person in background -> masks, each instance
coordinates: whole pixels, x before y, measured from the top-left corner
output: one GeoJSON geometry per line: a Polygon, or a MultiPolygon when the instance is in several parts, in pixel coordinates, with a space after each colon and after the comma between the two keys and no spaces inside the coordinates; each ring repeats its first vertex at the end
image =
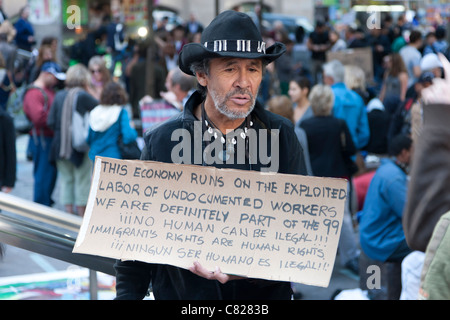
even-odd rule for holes
{"type": "Polygon", "coordinates": [[[449,44],[446,38],[446,31],[445,26],[441,26],[443,25],[437,27],[435,32],[436,40],[433,45],[433,47],[435,51],[434,53],[438,53],[447,54],[448,52],[449,44]]]}
{"type": "MultiPolygon", "coordinates": [[[[398,135],[390,142],[389,149],[389,154],[392,158],[386,158],[382,159],[381,165],[377,170],[370,183],[365,199],[363,210],[360,212],[359,219],[360,244],[363,251],[369,258],[382,263],[389,262],[400,263],[412,251],[406,242],[402,224],[403,214],[405,206],[408,187],[408,172],[414,150],[413,144],[411,138],[405,135],[398,135]]],[[[401,291],[401,270],[397,277],[390,275],[395,283],[389,283],[389,288],[396,288],[395,292],[399,296],[391,296],[392,299],[399,299],[401,291]]]]}
{"type": "MultiPolygon", "coordinates": [[[[344,120],[337,118],[333,115],[334,95],[332,89],[327,85],[315,85],[312,89],[310,95],[310,101],[314,116],[303,121],[300,125],[306,133],[312,170],[315,176],[323,177],[344,178],[350,180],[351,176],[347,163],[355,153],[356,149],[349,130],[344,120]]],[[[341,234],[339,242],[339,248],[341,264],[357,275],[359,268],[359,251],[357,247],[355,234],[353,227],[350,209],[350,196],[348,196],[346,202],[341,234]]],[[[350,190],[350,182],[347,189],[350,190]]]]}
{"type": "Polygon", "coordinates": [[[395,101],[404,102],[407,94],[409,79],[408,72],[406,68],[405,64],[400,54],[396,53],[391,53],[390,55],[386,56],[384,60],[385,68],[385,73],[383,78],[381,90],[379,95],[379,99],[384,103],[390,99],[395,99],[395,101]]]}
{"type": "Polygon", "coordinates": [[[19,18],[14,25],[14,27],[17,31],[15,39],[16,44],[18,48],[26,51],[31,52],[33,47],[36,42],[34,33],[34,29],[32,25],[28,20],[30,13],[30,7],[27,5],[20,9],[19,14],[19,18]]]}
{"type": "Polygon", "coordinates": [[[121,154],[118,144],[118,140],[121,135],[124,144],[128,144],[136,140],[137,136],[137,132],[130,124],[130,118],[127,111],[124,107],[128,100],[125,89],[118,83],[110,81],[105,86],[102,92],[100,100],[100,105],[96,106],[90,113],[90,117],[89,121],[90,125],[87,141],[90,146],[89,157],[93,163],[95,160],[95,156],[103,156],[112,158],[121,159],[121,154]]]}
{"type": "Polygon", "coordinates": [[[61,72],[59,65],[53,62],[45,62],[42,67],[39,76],[33,84],[32,88],[28,89],[24,97],[23,108],[25,113],[32,123],[31,139],[33,154],[34,193],[34,201],[44,205],[51,206],[54,202],[51,197],[55,186],[57,175],[57,170],[55,165],[49,161],[49,156],[53,139],[54,133],[47,125],[47,118],[55,96],[54,88],[60,81],[65,80],[65,74],[61,72]]]}
{"type": "Polygon", "coordinates": [[[293,51],[294,43],[291,39],[287,38],[282,41],[286,47],[286,53],[274,62],[278,80],[280,87],[280,93],[286,95],[288,94],[290,80],[293,78],[296,73],[296,70],[299,68],[300,64],[294,64],[293,55],[292,57],[293,51]]]}
{"type": "Polygon", "coordinates": [[[449,272],[449,219],[450,202],[449,191],[449,169],[448,165],[450,157],[448,143],[450,137],[448,121],[450,114],[450,64],[444,55],[438,54],[444,70],[445,78],[434,79],[432,85],[422,90],[421,94],[423,103],[423,126],[417,137],[407,197],[408,201],[403,215],[403,225],[406,241],[411,249],[425,253],[420,282],[419,299],[432,299],[446,300],[450,299],[450,288],[448,282],[449,272]]]}
{"type": "Polygon", "coordinates": [[[410,34],[409,39],[409,43],[402,48],[399,53],[402,58],[407,70],[408,74],[408,85],[407,83],[408,88],[416,82],[421,73],[420,62],[422,55],[419,50],[422,46],[423,42],[421,32],[417,30],[413,30],[410,34]]]}
{"type": "Polygon", "coordinates": [[[336,52],[341,51],[347,49],[347,45],[345,41],[345,40],[342,39],[339,34],[335,29],[333,29],[329,31],[329,38],[331,47],[330,48],[330,52],[336,52]]]}
{"type": "Polygon", "coordinates": [[[370,137],[370,133],[367,116],[366,108],[363,99],[354,91],[347,88],[344,82],[345,80],[345,68],[343,64],[337,60],[333,60],[323,65],[324,75],[324,84],[331,86],[334,94],[334,100],[333,113],[335,117],[345,120],[349,129],[355,146],[357,150],[361,150],[368,142],[370,137]]]}
{"type": "Polygon", "coordinates": [[[56,58],[55,53],[52,46],[48,44],[42,44],[39,49],[38,51],[38,55],[37,56],[30,67],[30,72],[28,80],[30,83],[34,81],[35,81],[39,74],[41,68],[44,62],[49,62],[51,61],[56,62],[56,58]]]}
{"type": "Polygon", "coordinates": [[[88,156],[87,152],[81,152],[74,149],[71,142],[72,110],[74,102],[77,111],[82,115],[91,111],[94,107],[98,105],[98,101],[88,93],[88,89],[90,82],[90,75],[88,70],[83,64],[79,63],[69,68],[66,74],[65,89],[57,92],[47,120],[47,124],[54,132],[54,138],[51,148],[50,157],[51,161],[55,163],[58,171],[58,177],[61,182],[60,198],[66,212],[83,216],[86,206],[90,188],[92,164],[88,156]]]}
{"type": "MultiPolygon", "coordinates": [[[[138,58],[136,62],[130,67],[127,66],[127,72],[129,72],[129,101],[131,105],[134,119],[138,119],[141,117],[140,106],[140,102],[146,95],[147,90],[146,85],[147,55],[148,51],[147,44],[143,43],[139,43],[136,47],[136,51],[138,58]]],[[[154,63],[153,69],[154,67],[153,90],[154,94],[153,99],[161,99],[160,93],[166,90],[165,86],[165,82],[167,75],[166,69],[162,67],[160,63],[154,63]]]]}
{"type": "Polygon", "coordinates": [[[17,47],[13,42],[16,32],[13,26],[9,21],[5,21],[4,23],[0,25],[0,52],[5,60],[6,67],[9,77],[14,80],[16,65],[15,65],[17,54],[17,47]]]}
{"type": "Polygon", "coordinates": [[[11,192],[15,185],[16,179],[16,140],[14,124],[12,118],[4,109],[0,108],[0,191],[7,193],[11,192]]]}
{"type": "MultiPolygon", "coordinates": [[[[291,101],[287,96],[283,95],[278,95],[280,96],[275,96],[269,99],[267,103],[267,110],[271,112],[282,116],[290,120],[295,125],[294,116],[294,112],[293,105],[291,101]]],[[[303,150],[303,154],[305,161],[307,172],[308,175],[312,176],[313,174],[311,166],[308,148],[308,143],[306,134],[304,130],[299,126],[295,126],[294,130],[301,145],[303,150]]]]}
{"type": "Polygon", "coordinates": [[[434,44],[436,41],[436,36],[435,32],[431,32],[428,32],[425,37],[425,45],[423,49],[423,56],[424,56],[430,53],[436,53],[436,49],[434,48],[434,44]]]}
{"type": "Polygon", "coordinates": [[[168,119],[173,116],[182,112],[185,104],[195,87],[195,78],[184,73],[177,67],[171,70],[166,77],[165,86],[167,91],[160,92],[161,99],[154,99],[148,95],[142,98],[139,104],[140,108],[142,123],[142,129],[144,133],[153,126],[168,119]]]}
{"type": "Polygon", "coordinates": [[[388,137],[391,120],[391,117],[389,113],[387,113],[383,104],[379,98],[374,98],[370,100],[367,106],[367,112],[370,131],[370,136],[369,143],[362,149],[366,151],[371,154],[386,155],[388,150],[388,137]]]}
{"type": "Polygon", "coordinates": [[[9,98],[10,94],[12,93],[14,89],[14,85],[13,80],[10,76],[10,74],[6,68],[6,66],[5,61],[1,52],[0,53],[0,109],[2,109],[6,111],[9,98]]]}
{"type": "Polygon", "coordinates": [[[314,30],[310,35],[307,44],[308,49],[311,51],[311,56],[312,62],[311,70],[313,78],[314,84],[320,83],[322,70],[322,66],[326,60],[326,53],[330,47],[330,42],[326,24],[322,21],[317,21],[316,26],[314,30]]]}
{"type": "Polygon", "coordinates": [[[186,35],[188,35],[201,34],[204,28],[202,24],[198,21],[194,13],[192,11],[189,16],[189,20],[186,22],[185,31],[186,35]]]}
{"type": "Polygon", "coordinates": [[[420,66],[422,73],[428,71],[432,72],[436,78],[442,78],[443,73],[442,70],[443,66],[440,60],[439,59],[437,54],[433,53],[430,53],[423,56],[420,62],[420,66]]]}
{"type": "Polygon", "coordinates": [[[293,118],[297,128],[302,121],[313,116],[313,114],[308,97],[311,88],[311,84],[308,78],[304,77],[297,76],[289,82],[289,87],[288,94],[293,104],[294,112],[293,118]]]}
{"type": "Polygon", "coordinates": [[[383,76],[383,58],[391,52],[391,44],[389,40],[388,36],[384,35],[381,28],[370,28],[369,33],[367,40],[368,46],[372,48],[372,55],[373,65],[374,79],[376,83],[381,83],[383,76]]]}
{"type": "Polygon", "coordinates": [[[367,89],[365,73],[361,67],[354,65],[345,65],[345,71],[344,82],[347,88],[354,91],[360,95],[363,100],[365,105],[370,101],[371,95],[367,89]]]}
{"type": "Polygon", "coordinates": [[[401,133],[406,134],[412,137],[413,141],[417,141],[417,138],[420,134],[423,120],[422,115],[423,111],[421,94],[423,89],[431,86],[435,78],[434,74],[430,71],[424,71],[414,85],[412,87],[414,90],[414,94],[412,94],[407,98],[405,102],[398,106],[397,110],[391,117],[390,126],[388,134],[388,140],[391,140],[395,136],[401,133]]]}
{"type": "Polygon", "coordinates": [[[106,63],[102,56],[94,56],[89,60],[88,67],[91,74],[91,84],[89,87],[89,92],[95,99],[99,100],[103,89],[106,84],[111,80],[111,75],[107,67],[106,68],[106,63]]]}

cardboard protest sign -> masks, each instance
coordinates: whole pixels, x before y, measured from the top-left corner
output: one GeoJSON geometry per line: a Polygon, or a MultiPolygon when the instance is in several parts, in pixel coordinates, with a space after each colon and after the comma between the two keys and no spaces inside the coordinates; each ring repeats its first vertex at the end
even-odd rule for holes
{"type": "Polygon", "coordinates": [[[347,180],[224,169],[209,167],[141,161],[120,160],[97,157],[89,199],[84,219],[73,251],[123,260],[137,260],[152,263],[168,264],[188,269],[196,260],[212,271],[217,265],[225,273],[257,278],[296,282],[320,286],[328,286],[334,264],[347,194],[347,180]]]}

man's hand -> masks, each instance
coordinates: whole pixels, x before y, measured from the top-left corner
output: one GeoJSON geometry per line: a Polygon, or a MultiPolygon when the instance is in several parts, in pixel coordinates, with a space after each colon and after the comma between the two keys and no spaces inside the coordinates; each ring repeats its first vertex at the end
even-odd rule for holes
{"type": "Polygon", "coordinates": [[[191,271],[191,272],[201,277],[205,278],[209,280],[217,280],[223,284],[231,280],[242,279],[243,279],[243,277],[232,275],[230,275],[222,273],[219,267],[216,267],[214,272],[212,272],[205,268],[198,262],[194,262],[194,265],[188,269],[191,271]]]}
{"type": "Polygon", "coordinates": [[[445,104],[450,104],[450,94],[449,96],[450,88],[450,63],[445,57],[445,56],[440,53],[438,55],[441,62],[443,66],[445,78],[437,78],[433,79],[433,84],[427,88],[422,90],[422,97],[425,104],[436,104],[440,103],[445,104]]]}

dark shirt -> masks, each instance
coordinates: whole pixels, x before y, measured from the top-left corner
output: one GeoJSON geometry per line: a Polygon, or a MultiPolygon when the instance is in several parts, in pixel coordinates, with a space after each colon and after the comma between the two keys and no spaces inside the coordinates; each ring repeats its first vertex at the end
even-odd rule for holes
{"type": "Polygon", "coordinates": [[[368,145],[363,149],[371,153],[380,154],[387,154],[387,148],[388,136],[390,121],[390,116],[387,111],[381,110],[373,110],[367,114],[368,118],[370,132],[370,136],[368,145]]]}
{"type": "Polygon", "coordinates": [[[14,187],[16,179],[16,156],[15,137],[15,133],[13,120],[9,114],[4,110],[0,107],[0,188],[4,186],[10,187],[14,187]]]}
{"type": "Polygon", "coordinates": [[[299,125],[306,131],[312,171],[315,176],[326,177],[334,177],[341,178],[349,176],[349,172],[344,158],[355,154],[356,150],[348,128],[344,120],[339,119],[332,116],[315,116],[305,120],[299,125]],[[345,135],[346,147],[343,148],[341,142],[341,133],[345,135]]]}
{"type": "MultiPolygon", "coordinates": [[[[329,43],[329,37],[328,32],[322,32],[313,31],[310,35],[310,39],[313,44],[325,44],[329,43]]],[[[316,51],[312,50],[311,57],[314,61],[315,60],[325,61],[326,57],[326,55],[324,51],[316,51]]]]}

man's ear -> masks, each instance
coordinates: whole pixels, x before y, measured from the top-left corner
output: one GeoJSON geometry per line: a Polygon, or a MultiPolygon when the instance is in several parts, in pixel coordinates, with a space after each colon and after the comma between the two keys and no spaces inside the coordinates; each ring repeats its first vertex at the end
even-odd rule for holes
{"type": "Polygon", "coordinates": [[[208,86],[207,85],[207,75],[205,73],[201,72],[197,72],[196,75],[197,80],[200,85],[204,87],[208,86]]]}

